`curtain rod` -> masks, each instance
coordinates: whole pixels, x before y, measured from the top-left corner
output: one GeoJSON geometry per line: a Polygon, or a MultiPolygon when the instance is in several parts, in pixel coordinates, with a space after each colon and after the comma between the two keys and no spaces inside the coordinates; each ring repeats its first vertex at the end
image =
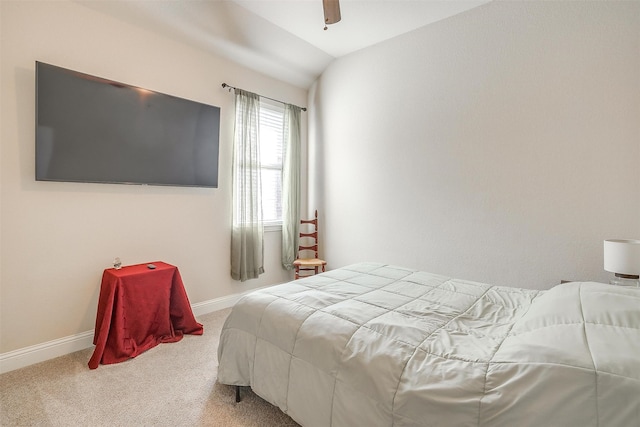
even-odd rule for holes
{"type": "MultiPolygon", "coordinates": [[[[288,104],[288,103],[268,97],[260,95],[258,95],[258,96],[283,104],[288,104]]],[[[226,83],[222,83],[222,88],[229,88],[229,91],[231,91],[231,89],[239,89],[235,87],[227,84],[226,83]]],[[[307,111],[307,108],[303,107],[299,107],[295,105],[293,105],[299,108],[303,111],[307,111]]]]}

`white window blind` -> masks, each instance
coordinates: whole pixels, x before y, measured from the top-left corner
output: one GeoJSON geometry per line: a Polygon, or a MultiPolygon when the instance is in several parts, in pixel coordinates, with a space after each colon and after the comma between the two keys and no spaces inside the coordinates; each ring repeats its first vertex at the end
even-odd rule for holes
{"type": "Polygon", "coordinates": [[[284,144],[283,139],[284,109],[282,105],[261,100],[260,105],[260,127],[259,136],[261,167],[263,219],[265,225],[282,225],[282,180],[283,148],[284,144]]]}

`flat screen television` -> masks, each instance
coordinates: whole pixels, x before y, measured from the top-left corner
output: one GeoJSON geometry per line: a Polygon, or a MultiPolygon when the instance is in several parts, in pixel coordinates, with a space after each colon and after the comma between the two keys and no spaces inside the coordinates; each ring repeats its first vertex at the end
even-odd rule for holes
{"type": "Polygon", "coordinates": [[[162,185],[173,186],[218,187],[218,167],[220,108],[89,75],[36,61],[36,181],[51,181],[162,185]]]}

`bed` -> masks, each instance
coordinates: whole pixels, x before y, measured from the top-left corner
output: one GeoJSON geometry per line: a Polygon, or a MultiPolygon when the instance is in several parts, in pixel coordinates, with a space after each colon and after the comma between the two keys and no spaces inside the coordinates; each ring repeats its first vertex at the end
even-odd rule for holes
{"type": "Polygon", "coordinates": [[[497,286],[455,279],[401,267],[376,263],[360,263],[296,281],[259,290],[245,296],[233,307],[220,336],[218,382],[229,385],[250,386],[256,394],[279,408],[304,427],[403,426],[640,426],[640,290],[590,282],[567,283],[542,291],[497,286]]]}

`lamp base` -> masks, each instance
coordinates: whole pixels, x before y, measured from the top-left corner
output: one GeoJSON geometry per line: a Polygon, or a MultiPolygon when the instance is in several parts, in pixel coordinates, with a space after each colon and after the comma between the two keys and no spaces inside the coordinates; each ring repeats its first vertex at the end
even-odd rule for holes
{"type": "Polygon", "coordinates": [[[633,287],[640,288],[640,280],[639,276],[635,275],[628,275],[620,274],[616,273],[614,278],[610,280],[610,284],[618,286],[633,287]]]}

